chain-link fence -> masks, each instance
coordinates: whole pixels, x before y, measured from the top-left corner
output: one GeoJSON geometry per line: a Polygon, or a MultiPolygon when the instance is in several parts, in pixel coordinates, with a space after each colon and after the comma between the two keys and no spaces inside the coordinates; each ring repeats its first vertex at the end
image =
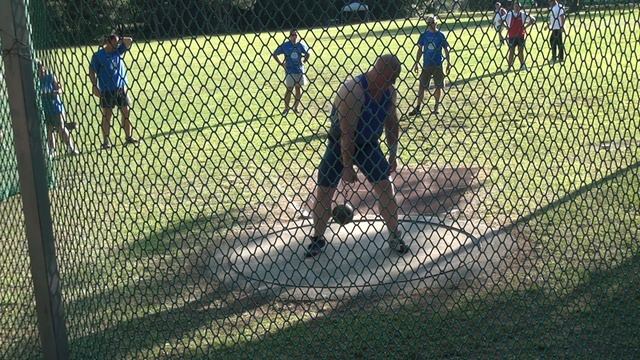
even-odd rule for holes
{"type": "Polygon", "coordinates": [[[632,1],[525,2],[520,10],[510,2],[494,8],[494,1],[274,1],[268,0],[145,1],[29,1],[31,55],[36,94],[8,93],[0,86],[1,169],[0,184],[2,304],[0,357],[15,359],[41,355],[17,175],[7,98],[13,96],[38,109],[43,130],[41,155],[55,171],[55,184],[47,189],[58,268],[61,292],[50,291],[62,300],[64,333],[71,358],[302,358],[637,357],[640,352],[639,232],[640,224],[640,94],[639,58],[640,8],[632,1]]]}
{"type": "Polygon", "coordinates": [[[0,234],[0,344],[0,358],[31,358],[41,355],[37,330],[35,302],[30,274],[21,199],[16,195],[19,191],[18,173],[15,153],[6,85],[4,81],[4,66],[0,61],[0,71],[3,75],[0,79],[0,199],[1,203],[0,212],[0,221],[2,230],[0,234]]]}

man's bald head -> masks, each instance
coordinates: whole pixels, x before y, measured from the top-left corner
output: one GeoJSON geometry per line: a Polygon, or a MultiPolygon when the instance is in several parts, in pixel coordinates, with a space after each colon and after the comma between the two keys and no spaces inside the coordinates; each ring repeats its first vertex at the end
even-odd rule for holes
{"type": "Polygon", "coordinates": [[[399,60],[396,55],[390,54],[384,54],[377,59],[375,64],[375,68],[380,70],[381,73],[386,71],[394,73],[396,76],[400,74],[401,69],[401,65],[399,60]]]}
{"type": "Polygon", "coordinates": [[[387,87],[391,86],[399,75],[401,71],[401,64],[399,60],[396,55],[390,54],[385,54],[378,57],[376,61],[372,72],[375,78],[375,82],[378,87],[387,87]]]}

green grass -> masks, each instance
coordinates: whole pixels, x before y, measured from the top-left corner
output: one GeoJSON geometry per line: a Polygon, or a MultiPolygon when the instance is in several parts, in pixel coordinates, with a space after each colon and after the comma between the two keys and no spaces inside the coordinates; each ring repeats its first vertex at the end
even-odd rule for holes
{"type": "MultiPolygon", "coordinates": [[[[564,66],[549,67],[547,37],[542,16],[527,41],[529,72],[502,73],[505,48],[496,49],[487,19],[445,19],[454,63],[443,105],[447,112],[439,119],[401,117],[401,163],[442,167],[482,167],[487,175],[472,206],[462,209],[466,216],[507,228],[519,240],[497,273],[487,273],[475,279],[465,279],[453,288],[415,289],[406,298],[394,299],[363,296],[353,301],[301,303],[267,297],[245,297],[210,274],[206,265],[222,242],[233,242],[240,230],[262,222],[273,223],[279,214],[271,209],[280,201],[307,196],[301,190],[321,158],[330,98],[345,76],[365,71],[380,52],[395,52],[405,65],[398,84],[400,112],[407,113],[415,97],[416,77],[411,72],[414,43],[423,24],[412,20],[303,31],[302,36],[315,52],[307,69],[311,83],[303,101],[308,109],[301,118],[279,116],[282,75],[268,55],[286,35],[271,33],[181,39],[137,44],[127,57],[136,129],[143,142],[136,148],[121,146],[122,133],[116,125],[112,139],[119,145],[108,153],[97,150],[100,142],[97,100],[91,97],[86,72],[93,47],[57,49],[38,55],[51,63],[64,84],[67,112],[81,126],[75,135],[84,155],[55,161],[56,186],[51,193],[69,336],[74,358],[213,357],[332,357],[377,358],[475,357],[606,356],[638,354],[638,240],[640,193],[638,140],[640,133],[638,55],[639,11],[633,10],[572,17],[567,35],[568,58],[564,66]],[[322,341],[321,349],[310,349],[306,344],[322,341]],[[607,150],[601,143],[617,143],[607,150]]],[[[23,280],[25,270],[12,273],[8,256],[1,258],[2,289],[23,280]]],[[[11,324],[28,312],[16,305],[1,315],[11,324]]],[[[9,355],[34,336],[21,336],[20,342],[1,342],[9,355]]],[[[31,304],[30,292],[20,289],[14,304],[31,304]]],[[[3,229],[20,229],[13,216],[0,220],[3,229]]],[[[0,204],[0,213],[14,214],[15,200],[0,204]]],[[[2,240],[16,245],[22,237],[15,235],[2,240]]]]}

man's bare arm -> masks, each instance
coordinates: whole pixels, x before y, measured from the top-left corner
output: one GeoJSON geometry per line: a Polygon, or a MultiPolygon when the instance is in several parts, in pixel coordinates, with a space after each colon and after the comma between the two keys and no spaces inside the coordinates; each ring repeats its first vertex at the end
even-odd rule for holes
{"type": "Polygon", "coordinates": [[[62,94],[63,92],[62,86],[61,85],[58,81],[56,77],[54,75],[53,80],[53,85],[54,93],[58,94],[62,94]]]}
{"type": "Polygon", "coordinates": [[[362,98],[363,92],[362,85],[356,82],[355,79],[350,79],[343,84],[338,91],[334,104],[337,111],[341,133],[341,156],[344,167],[353,167],[353,156],[355,149],[355,132],[362,105],[362,98]]]}
{"type": "Polygon", "coordinates": [[[89,77],[91,81],[92,85],[92,93],[93,95],[98,97],[100,96],[100,92],[98,88],[97,79],[95,70],[91,67],[89,69],[89,77]]]}
{"type": "Polygon", "coordinates": [[[390,160],[395,160],[397,155],[397,151],[399,139],[399,120],[398,120],[396,104],[397,100],[397,93],[394,88],[392,91],[391,107],[389,113],[386,118],[384,123],[385,129],[386,140],[389,150],[389,156],[390,160]]]}
{"type": "Polygon", "coordinates": [[[277,54],[272,54],[272,58],[275,59],[279,66],[285,66],[285,62],[280,60],[280,59],[277,54]]]}
{"type": "Polygon", "coordinates": [[[422,47],[421,45],[417,45],[416,56],[416,61],[414,67],[414,71],[418,71],[420,64],[419,66],[422,56],[422,47]]]}
{"type": "Polygon", "coordinates": [[[130,37],[123,37],[122,36],[121,41],[125,46],[127,49],[131,49],[133,41],[134,40],[130,37]]]}

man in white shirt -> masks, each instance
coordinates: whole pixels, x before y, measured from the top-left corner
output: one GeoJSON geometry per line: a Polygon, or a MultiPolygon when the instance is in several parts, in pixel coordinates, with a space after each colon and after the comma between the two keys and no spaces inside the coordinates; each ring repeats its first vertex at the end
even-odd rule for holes
{"type": "Polygon", "coordinates": [[[552,53],[552,63],[564,61],[564,46],[562,36],[564,30],[565,18],[565,12],[564,7],[555,0],[550,0],[549,3],[550,7],[549,18],[549,28],[551,32],[550,41],[552,53]]]}
{"type": "Polygon", "coordinates": [[[502,36],[502,32],[504,19],[507,13],[506,9],[502,5],[500,2],[496,2],[495,5],[493,24],[497,34],[498,40],[496,47],[500,47],[500,45],[504,43],[506,39],[502,36]]]}

